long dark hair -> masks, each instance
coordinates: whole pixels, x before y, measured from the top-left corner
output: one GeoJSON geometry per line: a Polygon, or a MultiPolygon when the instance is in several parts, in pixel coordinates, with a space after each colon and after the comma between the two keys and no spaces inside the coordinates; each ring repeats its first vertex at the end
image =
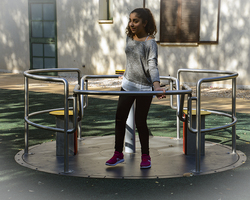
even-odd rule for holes
{"type": "MultiPolygon", "coordinates": [[[[149,9],[147,8],[136,8],[129,14],[134,13],[136,13],[139,19],[140,18],[141,18],[143,23],[146,21],[147,21],[147,23],[145,27],[145,31],[150,35],[154,37],[154,36],[157,32],[157,30],[155,22],[153,15],[149,9]]],[[[129,37],[133,38],[134,35],[130,29],[129,24],[129,22],[126,28],[126,33],[129,37]]]]}

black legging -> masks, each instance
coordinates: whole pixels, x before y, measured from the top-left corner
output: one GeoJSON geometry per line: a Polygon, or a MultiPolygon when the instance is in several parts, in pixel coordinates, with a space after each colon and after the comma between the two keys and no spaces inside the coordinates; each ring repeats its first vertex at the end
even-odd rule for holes
{"type": "MultiPolygon", "coordinates": [[[[119,98],[116,115],[115,137],[115,150],[119,152],[123,152],[124,141],[126,122],[131,107],[134,102],[135,101],[136,101],[135,112],[135,122],[137,130],[139,134],[139,137],[141,145],[141,150],[142,154],[148,154],[149,156],[149,131],[147,125],[147,121],[146,123],[148,113],[152,100],[152,96],[125,96],[121,95],[119,98]]],[[[120,90],[124,91],[123,89],[120,90]]]]}

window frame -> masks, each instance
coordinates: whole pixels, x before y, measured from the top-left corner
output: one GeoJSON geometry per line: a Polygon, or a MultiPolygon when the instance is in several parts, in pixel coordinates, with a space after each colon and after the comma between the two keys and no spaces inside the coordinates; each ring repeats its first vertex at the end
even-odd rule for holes
{"type": "MultiPolygon", "coordinates": [[[[34,68],[33,64],[33,59],[43,59],[43,70],[45,67],[46,60],[54,58],[55,60],[55,68],[58,68],[57,41],[57,21],[56,4],[56,0],[30,0],[28,1],[29,7],[29,35],[30,63],[30,69],[37,69],[39,68],[34,68]],[[54,20],[46,20],[43,18],[40,20],[33,20],[32,17],[31,9],[32,5],[36,5],[34,4],[42,4],[40,5],[49,4],[53,4],[54,6],[54,20]],[[48,22],[54,22],[54,37],[44,37],[44,24],[42,24],[42,37],[34,37],[32,31],[32,22],[37,22],[35,21],[48,22]],[[45,50],[45,46],[48,45],[52,45],[50,44],[54,45],[55,50],[55,54],[54,56],[50,56],[46,55],[45,50]],[[34,55],[33,46],[34,48],[33,44],[38,44],[42,45],[42,49],[43,55],[41,56],[34,55]]],[[[51,75],[55,75],[55,73],[51,73],[51,75]]],[[[43,15],[45,13],[42,13],[42,17],[43,15]]]]}
{"type": "MultiPolygon", "coordinates": [[[[194,32],[196,32],[196,40],[190,41],[189,42],[187,38],[186,40],[182,34],[183,30],[185,30],[182,26],[182,15],[183,13],[182,8],[183,4],[182,3],[183,0],[175,0],[177,4],[176,13],[176,33],[177,34],[173,35],[173,40],[166,41],[163,36],[162,23],[164,23],[162,18],[164,10],[163,9],[163,0],[161,0],[160,5],[160,41],[161,45],[176,45],[193,46],[197,46],[199,42],[200,36],[200,12],[201,0],[196,0],[199,1],[197,5],[198,6],[197,10],[199,10],[199,19],[198,19],[196,28],[194,32]]],[[[191,18],[192,16],[191,14],[187,19],[191,18]]]]}
{"type": "Polygon", "coordinates": [[[100,19],[101,18],[100,13],[103,11],[101,10],[102,8],[100,5],[101,5],[100,1],[102,0],[99,0],[99,19],[98,18],[99,24],[113,24],[113,14],[110,18],[110,13],[113,13],[113,3],[114,5],[113,0],[106,0],[107,2],[106,13],[105,17],[106,15],[105,19],[100,19]],[[111,4],[112,2],[112,5],[109,4],[111,4]],[[109,8],[111,8],[112,6],[112,9],[109,8]]]}
{"type": "MultiPolygon", "coordinates": [[[[182,43],[174,42],[166,42],[162,41],[161,36],[161,29],[160,32],[160,38],[158,42],[157,40],[157,43],[163,46],[197,46],[201,44],[206,45],[215,45],[219,44],[219,34],[220,18],[221,0],[218,0],[218,4],[217,19],[217,23],[216,38],[215,40],[203,41],[200,40],[200,31],[199,34],[199,41],[196,43],[188,43],[180,42],[182,43]]],[[[160,12],[163,12],[162,11],[162,7],[161,4],[162,0],[160,2],[160,12]]],[[[161,21],[162,23],[161,16],[162,13],[160,13],[160,26],[161,28],[161,21]]],[[[147,0],[144,0],[143,2],[144,8],[145,6],[145,1],[147,0]]],[[[201,0],[200,1],[200,7],[201,5],[201,0]]],[[[200,17],[199,22],[201,18],[202,17],[200,17]]],[[[199,25],[200,27],[200,24],[199,25]]]]}
{"type": "Polygon", "coordinates": [[[212,44],[210,45],[215,44],[219,44],[219,34],[220,20],[220,16],[221,4],[221,0],[218,0],[218,5],[217,20],[217,27],[216,36],[216,40],[212,41],[213,40],[209,41],[199,41],[199,44],[212,44]]]}

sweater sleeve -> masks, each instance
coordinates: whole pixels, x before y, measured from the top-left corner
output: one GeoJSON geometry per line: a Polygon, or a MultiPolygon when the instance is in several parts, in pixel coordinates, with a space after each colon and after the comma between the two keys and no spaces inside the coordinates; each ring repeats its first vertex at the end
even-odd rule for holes
{"type": "Polygon", "coordinates": [[[151,40],[152,42],[148,50],[149,51],[148,54],[147,63],[148,63],[150,78],[151,76],[152,83],[155,82],[160,82],[158,67],[158,48],[156,42],[153,40],[151,40]]]}

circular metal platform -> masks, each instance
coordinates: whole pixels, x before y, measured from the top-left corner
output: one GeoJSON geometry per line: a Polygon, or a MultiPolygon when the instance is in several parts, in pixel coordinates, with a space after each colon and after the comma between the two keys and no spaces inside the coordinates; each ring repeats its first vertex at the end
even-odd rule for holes
{"type": "MultiPolygon", "coordinates": [[[[238,150],[236,154],[231,154],[231,147],[206,141],[205,146],[205,156],[201,156],[201,172],[198,174],[194,173],[195,169],[195,155],[183,155],[183,141],[172,138],[154,136],[150,137],[150,153],[152,161],[152,167],[149,169],[140,169],[141,154],[139,140],[136,136],[136,153],[132,154],[124,153],[125,162],[113,167],[107,166],[104,163],[113,155],[114,149],[114,136],[104,136],[102,137],[86,137],[79,140],[79,150],[77,155],[69,157],[69,169],[73,171],[69,176],[86,177],[96,178],[139,179],[162,178],[168,178],[179,177],[189,175],[198,175],[209,174],[229,170],[244,164],[247,158],[245,154],[238,150]]],[[[15,157],[16,162],[23,166],[40,171],[56,174],[63,174],[64,166],[64,160],[62,156],[56,156],[56,142],[50,142],[30,147],[28,155],[25,155],[23,150],[17,153],[15,157]]]]}

